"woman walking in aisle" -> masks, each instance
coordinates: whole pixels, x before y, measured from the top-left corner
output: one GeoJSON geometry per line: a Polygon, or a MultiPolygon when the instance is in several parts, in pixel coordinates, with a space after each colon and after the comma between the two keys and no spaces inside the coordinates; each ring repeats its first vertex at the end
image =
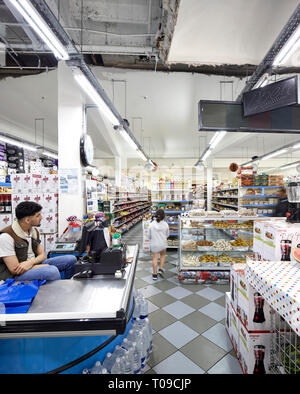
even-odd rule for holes
{"type": "Polygon", "coordinates": [[[163,268],[165,260],[166,254],[167,243],[167,239],[169,235],[169,227],[165,220],[165,215],[164,210],[160,209],[155,213],[155,220],[153,220],[149,227],[150,249],[153,254],[152,264],[153,268],[153,272],[152,276],[153,280],[157,280],[157,274],[158,258],[160,254],[160,264],[159,273],[162,278],[164,273],[163,268]]]}

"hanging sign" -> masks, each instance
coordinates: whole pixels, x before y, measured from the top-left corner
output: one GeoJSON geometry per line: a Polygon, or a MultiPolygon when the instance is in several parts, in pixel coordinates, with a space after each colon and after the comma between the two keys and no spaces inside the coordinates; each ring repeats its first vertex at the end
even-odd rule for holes
{"type": "Polygon", "coordinates": [[[294,104],[298,104],[298,84],[297,75],[289,78],[273,83],[261,88],[254,89],[243,94],[243,115],[247,116],[265,112],[284,107],[294,104]]]}
{"type": "Polygon", "coordinates": [[[233,101],[222,101],[200,100],[198,106],[198,126],[199,131],[212,131],[212,132],[224,130],[232,132],[263,133],[277,133],[298,134],[300,131],[300,105],[296,104],[281,108],[276,109],[262,113],[245,117],[243,111],[243,104],[233,101]]]}

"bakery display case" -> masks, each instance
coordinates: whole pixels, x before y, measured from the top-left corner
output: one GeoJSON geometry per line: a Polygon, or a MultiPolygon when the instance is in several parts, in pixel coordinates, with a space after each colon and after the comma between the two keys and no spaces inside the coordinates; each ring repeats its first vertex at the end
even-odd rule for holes
{"type": "MultiPolygon", "coordinates": [[[[179,279],[183,279],[187,277],[192,278],[191,272],[193,271],[196,279],[201,277],[201,272],[206,271],[210,271],[219,272],[221,277],[221,273],[229,272],[231,264],[246,262],[246,257],[252,255],[253,245],[253,221],[258,217],[242,216],[235,215],[231,217],[209,216],[193,217],[181,216],[179,223],[179,279]]],[[[222,277],[227,278],[227,274],[222,277]]]]}

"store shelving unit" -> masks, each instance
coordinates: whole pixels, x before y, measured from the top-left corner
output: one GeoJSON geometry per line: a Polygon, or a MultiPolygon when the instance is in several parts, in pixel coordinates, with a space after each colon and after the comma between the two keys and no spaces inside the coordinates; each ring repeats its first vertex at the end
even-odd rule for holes
{"type": "Polygon", "coordinates": [[[273,210],[277,204],[279,197],[280,199],[279,189],[281,189],[281,186],[244,186],[240,188],[241,193],[240,196],[240,207],[246,208],[255,209],[257,214],[261,216],[272,216],[273,210]],[[248,194],[247,191],[251,190],[251,189],[255,191],[255,194],[248,194]],[[244,190],[247,194],[241,194],[244,190]]]}
{"type": "Polygon", "coordinates": [[[217,216],[213,217],[191,217],[181,216],[180,219],[179,231],[180,235],[179,240],[179,280],[190,279],[200,280],[204,272],[208,273],[208,279],[213,272],[215,279],[224,279],[228,280],[231,264],[237,262],[246,262],[246,255],[252,254],[253,222],[257,217],[240,216],[222,217],[217,216]],[[219,240],[224,240],[222,248],[219,240]],[[237,242],[237,239],[243,240],[243,242],[237,242]],[[234,245],[230,244],[234,241],[234,245]],[[242,246],[235,246],[239,244],[242,246]],[[200,246],[199,244],[205,244],[200,246]]]}
{"type": "Polygon", "coordinates": [[[151,201],[149,201],[148,196],[149,196],[148,192],[143,193],[129,192],[120,192],[115,195],[111,201],[111,213],[113,216],[113,222],[114,228],[122,233],[126,232],[136,224],[142,220],[143,215],[149,211],[151,206],[151,201]]]}
{"type": "Polygon", "coordinates": [[[212,197],[213,210],[219,211],[225,209],[234,209],[238,210],[239,208],[239,188],[237,187],[229,187],[231,188],[218,189],[213,192],[212,197]]]}

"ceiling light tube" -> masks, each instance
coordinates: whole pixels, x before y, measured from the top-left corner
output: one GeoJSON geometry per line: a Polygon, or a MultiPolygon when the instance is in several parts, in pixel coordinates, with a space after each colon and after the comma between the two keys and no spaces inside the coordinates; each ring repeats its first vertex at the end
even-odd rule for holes
{"type": "Polygon", "coordinates": [[[137,150],[137,152],[140,158],[145,161],[148,161],[147,157],[145,155],[141,150],[137,150]]]}
{"type": "Polygon", "coordinates": [[[207,149],[201,158],[202,161],[206,160],[210,155],[212,153],[212,149],[207,149]]]}
{"type": "Polygon", "coordinates": [[[265,160],[271,158],[282,154],[286,152],[288,150],[286,149],[280,149],[280,150],[273,152],[262,157],[261,156],[261,160],[265,160]]]}
{"type": "Polygon", "coordinates": [[[300,161],[295,162],[291,163],[290,163],[279,167],[278,169],[287,169],[298,166],[300,163],[300,161]]]}
{"type": "Polygon", "coordinates": [[[300,143],[297,143],[291,147],[294,149],[296,149],[300,148],[300,143]]]}
{"type": "Polygon", "coordinates": [[[214,149],[217,145],[220,142],[227,132],[225,131],[218,131],[220,132],[216,132],[213,137],[209,144],[210,149],[214,149]]]}
{"type": "Polygon", "coordinates": [[[133,148],[137,150],[138,148],[138,147],[134,141],[127,132],[127,131],[122,128],[122,129],[119,130],[121,135],[126,142],[133,148]]]}
{"type": "Polygon", "coordinates": [[[119,126],[120,124],[119,120],[117,118],[109,107],[97,91],[92,85],[84,74],[78,69],[73,69],[73,74],[76,81],[85,92],[93,101],[104,116],[115,126],[119,126]]]}
{"type": "Polygon", "coordinates": [[[58,155],[52,152],[46,151],[48,150],[43,150],[43,152],[42,152],[44,155],[54,159],[58,159],[58,155]]]}
{"type": "Polygon", "coordinates": [[[36,10],[34,6],[27,0],[9,0],[12,5],[13,5],[29,24],[34,30],[38,35],[52,51],[57,58],[61,60],[68,60],[69,56],[67,51],[64,46],[57,38],[55,34],[47,24],[36,10]]]}
{"type": "Polygon", "coordinates": [[[24,149],[31,150],[31,151],[35,151],[38,149],[35,146],[15,140],[11,138],[3,136],[0,135],[0,141],[13,145],[20,147],[24,149]]]}
{"type": "Polygon", "coordinates": [[[288,56],[289,56],[296,50],[299,45],[300,33],[300,24],[297,28],[281,49],[274,59],[273,61],[273,65],[277,66],[284,62],[288,56]]]}

